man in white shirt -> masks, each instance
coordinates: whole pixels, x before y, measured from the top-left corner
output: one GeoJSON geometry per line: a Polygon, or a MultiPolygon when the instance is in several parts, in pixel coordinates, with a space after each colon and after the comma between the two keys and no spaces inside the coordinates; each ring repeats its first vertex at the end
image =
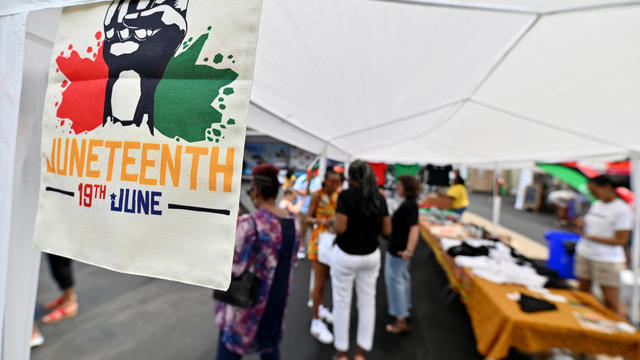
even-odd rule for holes
{"type": "Polygon", "coordinates": [[[597,200],[591,206],[590,210],[582,221],[577,221],[578,231],[582,236],[577,246],[576,251],[577,255],[576,259],[575,272],[579,280],[580,290],[590,292],[593,280],[600,285],[605,299],[605,305],[612,310],[624,317],[624,312],[619,300],[620,272],[626,265],[624,247],[628,244],[631,232],[634,226],[633,213],[628,205],[616,196],[614,183],[607,177],[603,175],[589,180],[589,190],[597,200]]]}

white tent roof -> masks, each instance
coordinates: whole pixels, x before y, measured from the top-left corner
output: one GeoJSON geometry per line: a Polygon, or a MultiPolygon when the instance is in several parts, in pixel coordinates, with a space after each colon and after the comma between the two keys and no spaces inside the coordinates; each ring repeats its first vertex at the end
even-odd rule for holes
{"type": "MultiPolygon", "coordinates": [[[[592,156],[625,155],[630,151],[640,150],[640,104],[637,100],[640,85],[640,0],[280,0],[269,0],[264,3],[249,124],[253,128],[318,154],[326,147],[329,157],[342,160],[359,157],[371,160],[411,162],[464,163],[472,165],[519,164],[523,162],[565,160],[592,156]]],[[[0,15],[94,1],[90,0],[23,0],[0,3],[0,15]]]]}
{"type": "Polygon", "coordinates": [[[341,159],[360,157],[372,160],[414,162],[449,162],[473,164],[511,164],[526,161],[551,161],[593,156],[625,154],[640,147],[640,102],[636,100],[640,87],[640,1],[559,0],[425,1],[322,0],[316,1],[271,0],[264,3],[253,93],[254,107],[249,117],[250,127],[318,153],[327,142],[330,156],[341,159]]]}

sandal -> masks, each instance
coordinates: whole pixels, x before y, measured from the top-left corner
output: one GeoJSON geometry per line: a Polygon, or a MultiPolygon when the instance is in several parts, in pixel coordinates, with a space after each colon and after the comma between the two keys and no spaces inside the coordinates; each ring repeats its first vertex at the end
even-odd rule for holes
{"type": "Polygon", "coordinates": [[[51,324],[56,323],[65,319],[75,317],[78,313],[78,303],[74,303],[66,306],[60,306],[42,318],[43,323],[51,324]]]}
{"type": "Polygon", "coordinates": [[[64,300],[63,296],[60,296],[60,297],[47,303],[46,302],[45,309],[50,310],[54,309],[58,307],[63,304],[64,300]]]}
{"type": "Polygon", "coordinates": [[[404,321],[404,325],[399,325],[399,322],[396,322],[392,324],[387,324],[385,328],[387,332],[398,335],[403,334],[405,334],[411,331],[411,329],[409,325],[405,322],[404,321]]]}

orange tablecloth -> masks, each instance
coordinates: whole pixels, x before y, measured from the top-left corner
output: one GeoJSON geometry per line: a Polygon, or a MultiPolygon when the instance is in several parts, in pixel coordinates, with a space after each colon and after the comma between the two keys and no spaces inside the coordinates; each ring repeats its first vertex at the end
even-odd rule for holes
{"type": "Polygon", "coordinates": [[[604,307],[589,294],[571,290],[551,290],[553,294],[561,295],[571,302],[576,302],[586,306],[555,303],[559,310],[528,314],[521,311],[518,303],[507,298],[506,294],[516,292],[537,296],[523,286],[497,284],[473,275],[472,271],[458,267],[455,262],[442,248],[437,238],[429,232],[430,225],[426,219],[421,218],[420,225],[423,237],[432,249],[437,260],[445,272],[451,287],[460,294],[469,314],[476,339],[478,351],[488,359],[501,359],[507,357],[510,347],[531,353],[557,348],[565,348],[583,353],[621,355],[633,360],[640,359],[640,331],[633,334],[618,332],[610,334],[583,328],[573,314],[585,310],[596,313],[610,319],[620,320],[616,315],[604,307]]]}

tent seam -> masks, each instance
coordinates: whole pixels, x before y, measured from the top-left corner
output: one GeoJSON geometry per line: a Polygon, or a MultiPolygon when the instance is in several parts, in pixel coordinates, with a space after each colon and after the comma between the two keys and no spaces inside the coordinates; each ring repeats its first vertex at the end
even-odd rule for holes
{"type": "Polygon", "coordinates": [[[315,138],[320,141],[330,145],[334,147],[342,152],[346,155],[350,156],[352,153],[328,140],[315,134],[311,131],[302,126],[291,121],[280,115],[274,111],[258,103],[257,103],[255,99],[251,99],[250,104],[263,111],[273,116],[283,122],[291,126],[296,129],[305,133],[315,138]]]}
{"type": "Polygon", "coordinates": [[[405,0],[373,0],[380,2],[385,2],[412,6],[437,7],[448,8],[458,10],[480,11],[501,13],[505,14],[526,15],[539,15],[544,13],[540,11],[530,10],[520,8],[498,7],[485,6],[480,5],[443,3],[435,1],[405,0]]]}
{"type": "Polygon", "coordinates": [[[508,57],[522,41],[532,30],[542,17],[542,15],[537,14],[531,21],[522,32],[515,40],[498,59],[494,64],[474,87],[473,86],[466,96],[462,98],[459,106],[451,113],[443,116],[444,120],[433,127],[416,135],[415,138],[423,136],[438,129],[443,126],[456,116],[458,113],[464,106],[487,82],[508,57]]]}
{"type": "Polygon", "coordinates": [[[331,141],[358,134],[367,131],[372,130],[386,126],[396,124],[416,118],[420,116],[426,115],[448,107],[453,106],[463,101],[462,99],[435,106],[423,111],[418,112],[398,118],[385,122],[380,123],[344,133],[329,139],[331,141]]]}
{"type": "Polygon", "coordinates": [[[541,13],[541,15],[548,16],[567,14],[582,12],[603,10],[619,8],[628,7],[640,6],[640,0],[632,0],[628,1],[611,4],[602,3],[593,5],[573,7],[574,8],[568,8],[557,10],[553,10],[541,13]]]}
{"type": "Polygon", "coordinates": [[[524,39],[533,29],[537,24],[542,17],[542,15],[536,15],[532,20],[527,26],[524,30],[499,58],[496,62],[487,72],[480,80],[467,94],[465,98],[469,99],[476,95],[476,94],[490,79],[493,75],[501,66],[509,56],[519,45],[524,39]]]}
{"type": "Polygon", "coordinates": [[[470,98],[470,102],[488,109],[508,115],[521,120],[533,123],[559,131],[567,133],[585,139],[621,149],[625,151],[632,151],[627,146],[608,139],[595,136],[591,136],[580,132],[574,129],[562,127],[548,122],[523,115],[489,104],[476,100],[470,98]]]}

